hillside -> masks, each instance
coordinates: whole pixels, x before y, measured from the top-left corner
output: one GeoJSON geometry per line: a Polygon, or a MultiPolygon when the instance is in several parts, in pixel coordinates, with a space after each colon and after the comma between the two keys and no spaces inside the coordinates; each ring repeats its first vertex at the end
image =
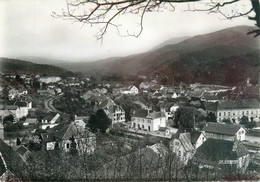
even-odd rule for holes
{"type": "Polygon", "coordinates": [[[29,62],[16,59],[2,58],[0,58],[0,72],[5,73],[27,74],[38,74],[52,76],[62,76],[60,77],[72,76],[74,73],[65,69],[50,65],[42,64],[37,64],[29,62]]]}
{"type": "Polygon", "coordinates": [[[191,82],[196,81],[223,84],[233,84],[237,81],[241,81],[247,77],[251,77],[253,78],[259,69],[259,37],[257,38],[247,35],[247,33],[250,27],[244,26],[238,26],[207,34],[195,36],[173,45],[167,45],[161,48],[141,54],[120,58],[105,60],[101,60],[96,62],[80,64],[78,65],[78,71],[95,74],[97,73],[123,75],[128,75],[143,74],[152,76],[156,75],[163,76],[167,76],[171,80],[174,76],[175,81],[180,81],[191,82]],[[228,79],[230,73],[237,73],[237,79],[228,79]]]}

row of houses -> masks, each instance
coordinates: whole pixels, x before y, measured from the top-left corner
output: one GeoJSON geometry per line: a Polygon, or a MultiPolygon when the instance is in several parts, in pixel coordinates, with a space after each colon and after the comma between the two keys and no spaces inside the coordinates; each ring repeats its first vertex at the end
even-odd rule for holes
{"type": "Polygon", "coordinates": [[[241,125],[213,123],[208,123],[202,131],[194,131],[186,132],[179,129],[177,133],[173,136],[170,146],[172,149],[184,164],[187,164],[190,159],[192,162],[196,163],[201,167],[211,168],[225,166],[229,165],[234,166],[238,169],[244,170],[247,168],[250,159],[248,150],[243,146],[241,142],[245,139],[245,135],[246,131],[241,125]]]}

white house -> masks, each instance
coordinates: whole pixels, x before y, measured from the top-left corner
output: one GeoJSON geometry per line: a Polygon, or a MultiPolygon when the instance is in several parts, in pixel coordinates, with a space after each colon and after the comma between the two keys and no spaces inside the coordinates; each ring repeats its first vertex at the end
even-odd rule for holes
{"type": "Polygon", "coordinates": [[[175,103],[174,105],[170,107],[170,111],[171,113],[175,113],[179,107],[179,105],[175,103]]]}
{"type": "Polygon", "coordinates": [[[14,89],[9,90],[8,95],[9,100],[12,100],[16,98],[17,97],[24,96],[28,94],[28,91],[25,89],[21,89],[17,90],[13,88],[14,89]]]}
{"type": "Polygon", "coordinates": [[[166,127],[166,117],[163,112],[153,112],[149,110],[141,110],[137,112],[132,116],[131,127],[134,129],[140,129],[150,131],[158,131],[160,127],[166,127]]]}
{"type": "Polygon", "coordinates": [[[116,105],[113,100],[109,99],[108,99],[104,101],[99,105],[99,108],[104,110],[104,111],[107,115],[112,121],[112,125],[120,122],[125,122],[125,113],[124,109],[120,106],[116,105]]]}
{"type": "Polygon", "coordinates": [[[139,93],[139,91],[137,87],[133,85],[134,86],[129,86],[128,88],[124,89],[121,90],[121,93],[124,94],[129,94],[134,95],[139,93]]]}
{"type": "Polygon", "coordinates": [[[206,137],[204,133],[202,132],[194,131],[181,133],[178,129],[178,131],[175,135],[173,140],[170,142],[170,146],[173,152],[176,153],[176,154],[184,164],[188,164],[186,163],[192,158],[195,153],[197,148],[201,146],[206,140],[206,137]]]}
{"type": "Polygon", "coordinates": [[[62,77],[50,76],[48,77],[41,77],[39,80],[39,81],[47,84],[57,82],[63,79],[60,78],[62,77]]]}
{"type": "Polygon", "coordinates": [[[79,153],[79,154],[90,153],[88,154],[93,153],[96,147],[96,135],[85,128],[82,128],[81,126],[74,122],[72,122],[67,128],[66,130],[62,130],[61,134],[60,135],[62,136],[59,141],[59,145],[62,150],[63,148],[63,151],[68,152],[70,151],[72,144],[72,138],[73,136],[76,143],[76,147],[79,153]]]}
{"type": "Polygon", "coordinates": [[[44,130],[48,128],[52,128],[58,125],[58,121],[60,118],[60,114],[58,113],[49,113],[42,119],[42,123],[40,127],[44,130]]]}
{"type": "Polygon", "coordinates": [[[6,106],[6,109],[13,113],[17,119],[19,119],[23,117],[26,117],[28,115],[28,111],[31,105],[24,101],[20,101],[18,102],[17,102],[13,105],[15,106],[6,106]]]}
{"type": "Polygon", "coordinates": [[[218,122],[222,122],[223,119],[229,119],[234,123],[239,123],[240,119],[244,116],[248,117],[249,121],[254,121],[259,122],[260,118],[260,103],[256,99],[253,99],[249,100],[241,100],[231,101],[227,100],[223,101],[219,101],[219,103],[217,109],[217,120],[218,122]]]}
{"type": "Polygon", "coordinates": [[[76,115],[75,116],[74,123],[78,126],[79,126],[85,129],[86,125],[86,122],[85,124],[84,119],[86,119],[86,117],[80,117],[76,115]]]}
{"type": "Polygon", "coordinates": [[[245,130],[241,125],[233,124],[222,124],[218,123],[208,122],[206,126],[203,129],[207,138],[212,138],[226,140],[235,141],[233,140],[241,141],[245,140],[245,135],[246,131],[245,130]]]}

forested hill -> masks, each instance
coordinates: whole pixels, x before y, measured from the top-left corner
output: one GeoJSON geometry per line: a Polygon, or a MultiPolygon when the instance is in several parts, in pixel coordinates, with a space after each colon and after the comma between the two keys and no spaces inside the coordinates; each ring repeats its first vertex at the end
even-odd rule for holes
{"type": "Polygon", "coordinates": [[[252,78],[258,78],[260,58],[260,37],[255,37],[246,33],[251,29],[251,27],[245,26],[237,26],[206,34],[192,37],[173,45],[167,45],[145,53],[131,56],[113,59],[96,61],[97,62],[77,64],[78,70],[74,67],[75,70],[87,73],[99,74],[126,75],[133,75],[140,74],[155,77],[153,76],[168,77],[170,81],[180,82],[181,81],[188,83],[195,82],[222,84],[227,84],[231,85],[244,80],[248,77],[252,78]]]}
{"type": "Polygon", "coordinates": [[[67,70],[56,66],[43,64],[37,64],[29,62],[16,59],[12,59],[0,57],[0,72],[2,73],[6,73],[25,74],[39,74],[49,76],[59,76],[63,77],[72,76],[75,74],[72,72],[67,70]]]}

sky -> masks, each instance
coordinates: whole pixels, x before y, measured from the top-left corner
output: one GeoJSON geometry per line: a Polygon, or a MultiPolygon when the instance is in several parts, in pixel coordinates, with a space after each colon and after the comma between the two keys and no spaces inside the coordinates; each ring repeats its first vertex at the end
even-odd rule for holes
{"type": "MultiPolygon", "coordinates": [[[[66,0],[0,0],[0,57],[18,58],[37,57],[65,61],[93,61],[105,58],[112,57],[125,56],[148,51],[154,47],[167,40],[176,37],[191,36],[203,34],[238,25],[246,25],[253,26],[254,22],[245,17],[238,18],[230,20],[226,20],[219,14],[208,14],[204,12],[187,12],[187,3],[177,4],[174,12],[164,11],[163,12],[147,13],[144,18],[144,29],[142,33],[138,38],[132,37],[123,37],[118,35],[115,29],[109,28],[102,43],[95,36],[98,30],[95,26],[81,26],[83,24],[57,18],[53,18],[51,15],[53,11],[60,13],[66,6],[66,0]]],[[[138,31],[137,20],[126,14],[121,20],[124,28],[132,32],[138,31]]],[[[242,10],[250,8],[250,1],[243,0],[238,6],[242,10]]],[[[197,7],[198,4],[189,4],[197,7]]]]}

